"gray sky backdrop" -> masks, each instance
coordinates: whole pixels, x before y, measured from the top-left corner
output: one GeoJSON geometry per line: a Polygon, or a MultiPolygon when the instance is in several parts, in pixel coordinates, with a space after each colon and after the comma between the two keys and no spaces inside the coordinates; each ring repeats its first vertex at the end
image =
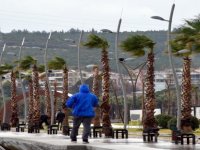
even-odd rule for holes
{"type": "Polygon", "coordinates": [[[121,31],[135,31],[158,30],[167,30],[168,24],[166,22],[150,19],[151,16],[156,15],[161,16],[166,19],[169,19],[169,16],[172,4],[175,3],[176,5],[174,13],[173,22],[173,28],[183,24],[184,19],[190,19],[200,14],[200,0],[0,0],[1,7],[0,8],[0,28],[2,32],[9,32],[14,29],[18,30],[19,29],[21,30],[26,29],[30,31],[55,31],[55,30],[59,31],[63,30],[66,31],[72,28],[77,28],[83,30],[90,30],[93,28],[98,31],[101,29],[106,28],[111,30],[116,31],[117,26],[120,16],[122,19],[121,31]]]}

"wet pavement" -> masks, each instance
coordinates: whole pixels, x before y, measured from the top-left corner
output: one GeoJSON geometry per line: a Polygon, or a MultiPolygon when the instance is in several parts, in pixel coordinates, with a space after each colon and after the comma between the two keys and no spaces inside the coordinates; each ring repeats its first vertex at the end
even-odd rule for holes
{"type": "Polygon", "coordinates": [[[164,150],[169,149],[184,150],[200,150],[200,143],[198,143],[198,140],[196,145],[189,144],[191,145],[177,145],[169,141],[160,140],[158,137],[158,143],[144,143],[142,139],[142,137],[136,138],[121,139],[99,138],[90,138],[89,140],[90,144],[83,144],[82,141],[81,136],[78,136],[78,138],[77,143],[71,143],[69,136],[65,136],[59,133],[60,134],[53,135],[49,135],[46,133],[32,134],[25,132],[16,132],[4,131],[0,131],[0,143],[12,143],[18,145],[22,144],[27,145],[33,145],[30,147],[32,147],[37,146],[41,148],[34,148],[34,150],[39,149],[44,150],[42,149],[63,150],[115,150],[150,150],[157,149],[164,150]]]}

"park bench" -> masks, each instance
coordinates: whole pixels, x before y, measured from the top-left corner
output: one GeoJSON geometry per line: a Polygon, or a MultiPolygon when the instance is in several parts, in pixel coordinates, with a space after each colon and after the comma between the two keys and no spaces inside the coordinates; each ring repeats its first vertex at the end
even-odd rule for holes
{"type": "Polygon", "coordinates": [[[20,123],[22,124],[18,124],[16,128],[16,132],[24,132],[26,124],[24,123],[20,123]]]}
{"type": "Polygon", "coordinates": [[[182,146],[184,144],[185,138],[188,145],[189,143],[190,145],[190,140],[192,144],[196,144],[195,140],[196,138],[194,134],[192,133],[182,133],[178,132],[176,135],[175,142],[175,144],[178,144],[180,142],[182,146]]]}
{"type": "Polygon", "coordinates": [[[61,127],[63,128],[63,133],[64,135],[68,135],[69,136],[71,132],[72,128],[73,127],[66,126],[61,127]]]}
{"type": "Polygon", "coordinates": [[[4,131],[5,130],[10,131],[10,127],[11,128],[9,124],[7,123],[2,123],[1,126],[1,130],[4,131]]]}
{"type": "Polygon", "coordinates": [[[58,125],[54,124],[56,125],[49,125],[47,132],[49,134],[57,134],[58,129],[59,129],[58,125]]]}
{"type": "Polygon", "coordinates": [[[28,128],[28,133],[40,133],[40,126],[37,124],[33,124],[35,125],[29,125],[28,128]]]}
{"type": "Polygon", "coordinates": [[[112,138],[115,138],[115,136],[117,140],[118,139],[120,134],[121,134],[121,138],[128,138],[128,130],[126,129],[113,129],[112,138]]]}
{"type": "Polygon", "coordinates": [[[190,140],[192,144],[195,144],[195,138],[196,138],[194,134],[191,132],[193,132],[191,120],[189,119],[184,119],[186,120],[181,120],[181,130],[176,132],[177,133],[176,136],[175,140],[175,144],[178,144],[180,141],[181,145],[183,145],[185,140],[187,141],[187,144],[190,144],[190,140]]]}
{"type": "Polygon", "coordinates": [[[157,140],[159,133],[158,134],[159,129],[157,128],[151,128],[153,129],[149,129],[145,131],[143,131],[143,141],[146,142],[146,141],[149,142],[155,142],[153,141],[157,142],[157,140]]]}
{"type": "Polygon", "coordinates": [[[90,137],[93,136],[95,138],[99,137],[97,136],[102,137],[102,126],[92,126],[91,129],[90,137]]]}

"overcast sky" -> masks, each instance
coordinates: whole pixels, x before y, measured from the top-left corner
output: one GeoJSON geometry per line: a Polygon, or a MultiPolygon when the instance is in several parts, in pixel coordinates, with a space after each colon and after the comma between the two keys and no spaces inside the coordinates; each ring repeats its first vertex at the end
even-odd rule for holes
{"type": "Polygon", "coordinates": [[[173,20],[173,28],[183,24],[184,19],[191,19],[200,14],[200,0],[0,0],[1,7],[0,8],[0,27],[2,32],[9,32],[14,29],[22,29],[20,30],[26,29],[30,31],[59,31],[63,30],[66,31],[72,28],[77,28],[83,30],[90,30],[93,28],[98,31],[101,29],[105,28],[116,31],[117,26],[120,16],[122,19],[121,31],[131,31],[162,30],[162,29],[167,30],[168,24],[166,22],[150,19],[151,16],[158,15],[168,20],[172,4],[175,3],[176,7],[175,8],[173,20]]]}

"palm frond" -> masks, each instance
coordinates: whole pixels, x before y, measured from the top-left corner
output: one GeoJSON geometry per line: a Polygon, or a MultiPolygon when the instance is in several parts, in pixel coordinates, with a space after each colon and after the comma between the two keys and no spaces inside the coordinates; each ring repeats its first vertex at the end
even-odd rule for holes
{"type": "Polygon", "coordinates": [[[101,48],[106,49],[110,46],[109,45],[106,39],[104,39],[94,34],[90,34],[88,37],[87,42],[86,42],[82,44],[88,48],[101,48]]]}
{"type": "Polygon", "coordinates": [[[126,40],[122,41],[121,45],[120,46],[123,50],[129,52],[133,54],[131,55],[138,56],[143,56],[145,53],[145,48],[152,50],[155,43],[150,39],[147,37],[143,35],[135,35],[128,37],[126,40]]]}
{"type": "Polygon", "coordinates": [[[21,61],[17,61],[18,64],[19,62],[19,69],[24,70],[30,69],[30,67],[34,64],[36,64],[37,59],[36,61],[32,56],[28,56],[24,57],[21,61]]]}
{"type": "Polygon", "coordinates": [[[49,69],[56,69],[54,70],[62,69],[65,64],[66,64],[65,60],[59,57],[55,57],[54,59],[48,62],[48,65],[49,69]]]}

